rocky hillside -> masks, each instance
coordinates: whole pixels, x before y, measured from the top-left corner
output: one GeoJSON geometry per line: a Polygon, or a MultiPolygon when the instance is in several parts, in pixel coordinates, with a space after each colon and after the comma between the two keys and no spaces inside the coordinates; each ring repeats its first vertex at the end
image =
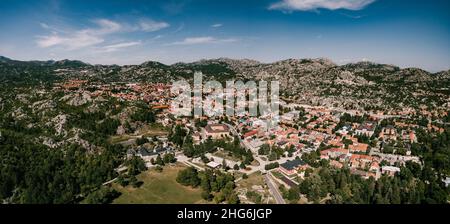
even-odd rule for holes
{"type": "Polygon", "coordinates": [[[270,63],[262,63],[251,60],[237,60],[222,58],[211,60],[203,60],[191,63],[178,63],[171,65],[166,65],[151,61],[138,65],[119,66],[115,65],[92,65],[77,61],[38,61],[22,62],[0,57],[0,80],[2,84],[12,85],[17,84],[34,84],[51,83],[56,80],[73,79],[85,79],[101,82],[169,82],[181,78],[192,79],[195,71],[203,72],[206,80],[211,79],[222,81],[235,79],[242,80],[276,80],[280,81],[282,94],[285,99],[300,103],[340,107],[344,109],[365,109],[369,110],[386,109],[418,108],[423,106],[449,108],[450,78],[449,70],[433,74],[423,70],[414,68],[402,69],[392,65],[377,64],[369,62],[355,63],[339,66],[327,59],[291,59],[270,63]]]}

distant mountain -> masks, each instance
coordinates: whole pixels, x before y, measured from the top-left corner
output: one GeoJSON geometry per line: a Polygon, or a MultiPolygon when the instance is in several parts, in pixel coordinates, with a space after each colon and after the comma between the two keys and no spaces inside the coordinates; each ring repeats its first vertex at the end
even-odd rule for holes
{"type": "Polygon", "coordinates": [[[74,60],[70,60],[64,59],[66,60],[54,61],[47,61],[51,64],[50,65],[61,67],[66,67],[71,68],[82,67],[91,66],[90,64],[82,62],[83,61],[74,60]]]}
{"type": "Polygon", "coordinates": [[[12,61],[12,60],[6,57],[2,56],[0,56],[0,62],[8,62],[12,61]]]}
{"type": "Polygon", "coordinates": [[[124,66],[112,65],[91,65],[77,60],[45,61],[35,61],[25,62],[12,60],[5,57],[0,57],[0,80],[4,83],[21,83],[25,82],[40,83],[44,80],[50,82],[61,79],[87,79],[100,82],[111,82],[115,81],[130,82],[162,82],[169,83],[180,78],[192,80],[194,72],[201,71],[204,75],[205,80],[214,79],[223,82],[227,80],[275,80],[280,82],[282,95],[285,99],[308,104],[344,107],[348,109],[355,108],[373,108],[418,106],[424,103],[433,106],[446,104],[450,94],[448,88],[450,81],[449,71],[444,71],[437,73],[430,73],[421,69],[413,68],[402,69],[396,66],[369,62],[361,62],[348,64],[340,66],[327,59],[290,59],[269,63],[262,63],[257,61],[246,59],[241,60],[225,58],[202,60],[190,63],[179,63],[168,65],[153,61],[149,61],[138,65],[128,65],[124,66]]]}

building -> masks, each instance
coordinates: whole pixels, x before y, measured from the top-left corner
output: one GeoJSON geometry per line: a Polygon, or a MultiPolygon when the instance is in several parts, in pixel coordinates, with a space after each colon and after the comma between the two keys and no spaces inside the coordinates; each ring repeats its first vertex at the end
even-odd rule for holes
{"type": "Polygon", "coordinates": [[[254,130],[250,131],[244,134],[243,137],[244,139],[247,138],[254,136],[256,136],[258,134],[258,130],[254,130]]]}
{"type": "Polygon", "coordinates": [[[397,130],[391,125],[387,125],[389,126],[384,127],[380,133],[379,136],[382,140],[391,140],[396,141],[397,139],[397,130]]]}
{"type": "Polygon", "coordinates": [[[297,159],[296,160],[288,161],[280,165],[279,170],[281,172],[289,176],[289,175],[293,175],[297,173],[298,170],[304,170],[308,168],[309,167],[304,161],[297,159]]]}
{"type": "Polygon", "coordinates": [[[408,142],[413,143],[417,142],[417,137],[414,131],[409,131],[403,130],[401,134],[402,139],[404,142],[408,142]]]}
{"type": "Polygon", "coordinates": [[[386,174],[390,176],[394,176],[396,173],[400,172],[400,168],[392,166],[383,166],[382,169],[382,174],[386,174]]]}
{"type": "Polygon", "coordinates": [[[355,134],[358,135],[365,135],[369,137],[371,137],[374,133],[376,124],[372,122],[365,122],[359,126],[355,131],[355,134]]]}
{"type": "Polygon", "coordinates": [[[253,153],[257,153],[260,148],[264,143],[264,142],[259,139],[255,139],[253,140],[249,139],[244,142],[244,143],[253,153]]]}
{"type": "Polygon", "coordinates": [[[285,113],[285,114],[281,116],[281,122],[283,123],[290,124],[294,124],[295,121],[298,120],[299,116],[299,111],[290,111],[292,112],[285,113]]]}
{"type": "Polygon", "coordinates": [[[330,149],[324,150],[320,152],[321,156],[321,160],[322,159],[336,158],[342,155],[345,155],[349,153],[349,150],[345,149],[337,148],[334,148],[330,149]]]}
{"type": "Polygon", "coordinates": [[[356,169],[364,169],[369,168],[369,170],[371,166],[374,161],[374,157],[367,155],[352,154],[350,158],[350,167],[356,169]]]}
{"type": "Polygon", "coordinates": [[[221,166],[222,165],[216,162],[212,161],[206,164],[206,165],[211,168],[214,169],[219,169],[221,166]]]}
{"type": "Polygon", "coordinates": [[[330,163],[330,165],[334,167],[339,169],[343,168],[343,164],[337,161],[333,160],[331,160],[330,163]]]}
{"type": "Polygon", "coordinates": [[[349,145],[348,148],[349,149],[351,153],[366,153],[368,149],[369,145],[368,144],[360,143],[356,143],[349,145]]]}
{"type": "Polygon", "coordinates": [[[211,138],[216,140],[219,139],[223,139],[229,137],[231,137],[229,128],[227,125],[223,124],[208,124],[204,129],[205,140],[206,139],[211,138]]]}
{"type": "Polygon", "coordinates": [[[342,135],[347,135],[351,130],[352,132],[352,128],[351,125],[345,124],[347,125],[345,125],[336,132],[342,135]]]}

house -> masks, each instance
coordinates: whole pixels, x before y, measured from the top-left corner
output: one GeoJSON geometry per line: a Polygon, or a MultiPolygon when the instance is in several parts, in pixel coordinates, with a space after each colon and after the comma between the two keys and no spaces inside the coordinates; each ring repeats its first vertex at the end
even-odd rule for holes
{"type": "Polygon", "coordinates": [[[336,147],[344,147],[344,145],[341,138],[339,137],[336,138],[329,141],[328,140],[328,144],[336,147]]]}
{"type": "Polygon", "coordinates": [[[382,140],[391,140],[396,141],[397,139],[397,130],[391,125],[387,125],[389,126],[384,127],[380,133],[379,136],[382,140]]]}
{"type": "Polygon", "coordinates": [[[405,142],[413,143],[417,142],[417,137],[414,131],[409,131],[403,130],[401,134],[402,140],[405,142]]]}
{"type": "Polygon", "coordinates": [[[374,133],[376,124],[372,122],[365,122],[359,126],[355,131],[355,134],[358,135],[365,135],[369,137],[371,137],[374,133]]]}
{"type": "Polygon", "coordinates": [[[396,173],[400,172],[400,168],[392,166],[383,166],[382,169],[382,174],[386,174],[390,176],[394,176],[396,173]]]}
{"type": "Polygon", "coordinates": [[[289,176],[289,175],[293,175],[297,173],[298,170],[305,170],[310,167],[303,161],[298,159],[290,161],[288,161],[280,165],[279,170],[281,172],[289,176]]]}
{"type": "Polygon", "coordinates": [[[372,162],[372,163],[369,168],[370,171],[375,173],[379,171],[380,169],[379,163],[376,161],[372,162]]]}
{"type": "Polygon", "coordinates": [[[360,143],[355,143],[351,145],[348,146],[350,147],[348,147],[351,153],[366,153],[368,149],[369,145],[368,144],[360,143]]]}
{"type": "Polygon", "coordinates": [[[229,137],[231,137],[229,128],[227,125],[223,124],[209,124],[204,128],[204,132],[205,138],[211,138],[216,140],[219,139],[223,139],[229,137]]]}
{"type": "Polygon", "coordinates": [[[333,160],[331,160],[330,163],[330,165],[336,168],[341,169],[343,166],[343,164],[337,161],[333,160]]]}
{"type": "Polygon", "coordinates": [[[352,154],[350,158],[350,164],[351,168],[358,169],[363,169],[370,168],[370,167],[374,160],[374,157],[367,155],[352,154]]]}
{"type": "Polygon", "coordinates": [[[244,134],[243,137],[244,139],[249,137],[254,136],[258,134],[258,130],[253,130],[251,131],[250,131],[244,134]]]}

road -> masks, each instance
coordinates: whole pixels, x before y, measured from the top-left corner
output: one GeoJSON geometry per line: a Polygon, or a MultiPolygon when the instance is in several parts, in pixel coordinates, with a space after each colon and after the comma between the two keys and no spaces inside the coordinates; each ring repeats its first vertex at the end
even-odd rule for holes
{"type": "MultiPolygon", "coordinates": [[[[282,157],[278,160],[274,161],[268,161],[266,156],[266,160],[264,160],[257,154],[258,153],[254,154],[254,159],[260,164],[257,166],[246,166],[252,170],[240,170],[240,172],[250,175],[258,171],[265,172],[265,167],[266,165],[271,163],[278,162],[279,164],[283,164],[289,160],[294,160],[297,155],[295,155],[291,157],[282,157]]],[[[250,150],[241,138],[236,130],[232,125],[225,123],[230,129],[233,135],[240,140],[242,146],[247,149],[250,150]]],[[[300,155],[298,155],[298,156],[302,156],[300,155]]]]}
{"type": "Polygon", "coordinates": [[[104,186],[112,183],[116,181],[118,178],[115,178],[102,184],[104,186]]]}
{"type": "Polygon", "coordinates": [[[274,197],[277,204],[286,204],[286,203],[283,198],[281,194],[277,188],[275,184],[269,175],[265,174],[264,177],[265,181],[268,186],[271,193],[274,197]]]}
{"type": "Polygon", "coordinates": [[[189,158],[181,153],[180,153],[176,155],[177,161],[182,163],[188,166],[194,167],[195,168],[201,171],[203,171],[206,169],[204,168],[199,166],[189,161],[189,158]]]}

